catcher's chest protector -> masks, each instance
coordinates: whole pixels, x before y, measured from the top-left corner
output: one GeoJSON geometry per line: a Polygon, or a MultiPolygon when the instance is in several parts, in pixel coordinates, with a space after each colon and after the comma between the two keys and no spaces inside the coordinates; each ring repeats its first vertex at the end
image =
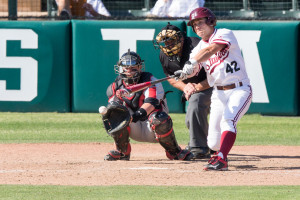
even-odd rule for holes
{"type": "MultiPolygon", "coordinates": [[[[123,100],[127,105],[130,108],[135,112],[136,111],[140,108],[141,105],[139,105],[140,101],[140,99],[142,96],[144,91],[140,91],[135,93],[134,92],[133,96],[129,97],[122,97],[123,100]]],[[[143,72],[141,75],[139,83],[141,83],[146,82],[151,80],[151,78],[152,74],[147,72],[143,72]]],[[[115,81],[115,91],[119,89],[125,88],[125,86],[123,84],[123,82],[120,76],[118,76],[115,81]]]]}

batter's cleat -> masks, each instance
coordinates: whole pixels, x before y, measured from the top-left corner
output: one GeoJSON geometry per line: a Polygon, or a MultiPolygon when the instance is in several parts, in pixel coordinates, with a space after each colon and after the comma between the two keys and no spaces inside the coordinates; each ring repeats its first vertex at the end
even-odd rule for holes
{"type": "Polygon", "coordinates": [[[130,153],[127,155],[124,154],[120,152],[115,150],[111,150],[104,158],[104,160],[109,161],[123,160],[127,161],[130,160],[130,153]]]}
{"type": "Polygon", "coordinates": [[[218,156],[213,156],[215,157],[211,157],[213,158],[209,160],[209,164],[205,165],[204,170],[209,171],[209,170],[222,171],[227,171],[228,169],[228,162],[226,158],[225,160],[218,156]]]}
{"type": "Polygon", "coordinates": [[[194,156],[194,159],[204,159],[209,158],[211,157],[210,150],[208,147],[193,147],[187,146],[185,149],[190,151],[194,156]]]}
{"type": "Polygon", "coordinates": [[[217,157],[218,152],[216,152],[212,155],[214,156],[210,156],[212,157],[210,158],[207,165],[204,166],[206,167],[211,164],[215,162],[217,160],[218,156],[217,157]]]}

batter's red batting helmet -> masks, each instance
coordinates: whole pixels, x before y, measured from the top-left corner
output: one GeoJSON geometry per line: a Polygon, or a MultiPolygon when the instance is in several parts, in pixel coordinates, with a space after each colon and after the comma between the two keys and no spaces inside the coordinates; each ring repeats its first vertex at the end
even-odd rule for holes
{"type": "Polygon", "coordinates": [[[187,25],[189,26],[193,26],[192,22],[197,19],[203,18],[207,18],[206,23],[207,25],[211,26],[215,26],[215,22],[217,21],[215,14],[209,9],[204,7],[200,7],[195,9],[190,13],[189,21],[187,25]]]}

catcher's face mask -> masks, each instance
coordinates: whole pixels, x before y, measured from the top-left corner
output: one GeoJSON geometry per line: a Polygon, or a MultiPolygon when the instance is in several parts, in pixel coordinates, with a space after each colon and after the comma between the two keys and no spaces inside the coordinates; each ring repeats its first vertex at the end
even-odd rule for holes
{"type": "Polygon", "coordinates": [[[153,41],[154,46],[156,49],[160,49],[164,54],[168,56],[170,61],[174,61],[175,59],[173,58],[177,58],[177,60],[180,60],[180,55],[183,45],[183,43],[184,39],[182,34],[179,30],[163,29],[156,37],[153,41]]]}
{"type": "Polygon", "coordinates": [[[128,52],[122,55],[117,65],[115,65],[115,70],[116,74],[120,75],[127,85],[130,85],[138,83],[139,80],[142,72],[143,72],[145,67],[143,62],[138,54],[129,50],[128,51],[128,52]]]}

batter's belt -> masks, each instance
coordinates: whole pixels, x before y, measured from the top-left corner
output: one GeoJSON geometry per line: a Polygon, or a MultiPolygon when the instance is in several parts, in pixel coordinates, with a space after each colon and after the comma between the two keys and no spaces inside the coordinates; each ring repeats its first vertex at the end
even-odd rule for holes
{"type": "MultiPolygon", "coordinates": [[[[224,86],[217,86],[215,87],[219,90],[228,90],[233,89],[237,87],[235,83],[232,84],[224,86]]],[[[238,83],[239,87],[243,86],[243,84],[244,83],[240,82],[238,83]]]]}

